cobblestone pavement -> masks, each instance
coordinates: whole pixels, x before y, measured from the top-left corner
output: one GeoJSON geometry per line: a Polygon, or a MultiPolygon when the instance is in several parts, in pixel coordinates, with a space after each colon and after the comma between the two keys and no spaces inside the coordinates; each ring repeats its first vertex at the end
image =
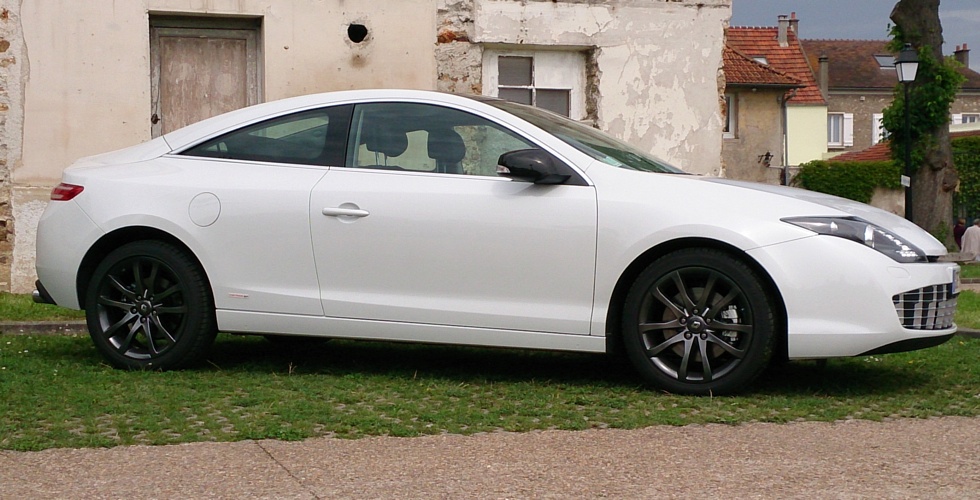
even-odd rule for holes
{"type": "Polygon", "coordinates": [[[923,420],[904,419],[886,422],[850,421],[827,423],[758,424],[657,427],[635,430],[550,431],[523,433],[494,433],[471,436],[443,435],[414,438],[377,437],[354,440],[319,438],[300,442],[254,441],[97,449],[55,449],[38,452],[0,452],[0,498],[246,498],[736,498],[977,498],[980,486],[980,419],[946,417],[923,420]]]}

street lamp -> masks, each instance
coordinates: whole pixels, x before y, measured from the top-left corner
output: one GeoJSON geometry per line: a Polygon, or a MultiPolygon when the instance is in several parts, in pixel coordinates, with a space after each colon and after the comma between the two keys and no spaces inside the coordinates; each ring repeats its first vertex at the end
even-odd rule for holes
{"type": "Polygon", "coordinates": [[[904,86],[904,119],[905,155],[904,175],[901,180],[905,190],[905,218],[912,222],[913,206],[913,198],[911,184],[912,169],[911,160],[910,104],[909,99],[909,86],[915,79],[919,63],[916,51],[911,44],[906,43],[895,60],[898,79],[904,86]]]}

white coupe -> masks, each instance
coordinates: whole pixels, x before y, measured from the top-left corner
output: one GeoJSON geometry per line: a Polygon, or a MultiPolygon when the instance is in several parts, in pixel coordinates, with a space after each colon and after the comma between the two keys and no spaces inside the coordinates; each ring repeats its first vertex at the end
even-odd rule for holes
{"type": "Polygon", "coordinates": [[[911,350],[940,344],[953,336],[959,266],[939,260],[947,251],[939,241],[904,219],[863,204],[803,190],[690,175],[594,129],[544,111],[491,98],[405,90],[374,90],[318,94],[262,104],[212,118],[129,148],[80,160],[66,169],[41,220],[37,235],[37,301],[85,310],[92,339],[103,356],[116,367],[135,369],[173,369],[204,360],[217,331],[242,334],[405,341],[592,352],[624,351],[641,376],[653,386],[674,393],[721,394],[743,389],[774,359],[829,358],[911,350]]]}

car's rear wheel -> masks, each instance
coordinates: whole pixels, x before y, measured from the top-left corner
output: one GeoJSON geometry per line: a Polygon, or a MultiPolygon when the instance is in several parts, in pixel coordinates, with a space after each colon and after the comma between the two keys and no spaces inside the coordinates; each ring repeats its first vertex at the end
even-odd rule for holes
{"type": "Polygon", "coordinates": [[[744,263],[721,251],[712,249],[689,249],[670,253],[653,262],[638,276],[626,298],[623,321],[623,343],[631,361],[645,379],[656,387],[674,393],[707,395],[731,393],[743,388],[765,368],[772,355],[775,336],[774,302],[758,275],[744,263]]]}
{"type": "Polygon", "coordinates": [[[214,339],[216,331],[213,301],[204,273],[195,262],[175,246],[160,241],[139,241],[124,245],[108,254],[96,268],[86,294],[86,314],[89,331],[96,347],[111,364],[120,368],[166,370],[190,365],[203,359],[214,339]]]}

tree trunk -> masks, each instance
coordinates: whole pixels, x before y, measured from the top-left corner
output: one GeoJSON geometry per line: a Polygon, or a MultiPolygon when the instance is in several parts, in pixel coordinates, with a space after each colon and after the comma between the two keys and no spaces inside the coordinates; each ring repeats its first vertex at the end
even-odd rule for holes
{"type": "MultiPolygon", "coordinates": [[[[948,123],[927,132],[919,140],[926,144],[924,164],[918,165],[912,179],[913,208],[912,221],[937,236],[945,240],[946,245],[952,244],[951,225],[953,194],[958,182],[958,177],[953,165],[948,123]]],[[[916,48],[928,47],[936,61],[943,62],[942,44],[943,40],[939,11],[940,0],[899,0],[889,17],[900,30],[904,42],[916,48]]],[[[913,100],[905,105],[922,105],[913,100]]],[[[929,84],[918,81],[910,85],[929,84]]]]}

